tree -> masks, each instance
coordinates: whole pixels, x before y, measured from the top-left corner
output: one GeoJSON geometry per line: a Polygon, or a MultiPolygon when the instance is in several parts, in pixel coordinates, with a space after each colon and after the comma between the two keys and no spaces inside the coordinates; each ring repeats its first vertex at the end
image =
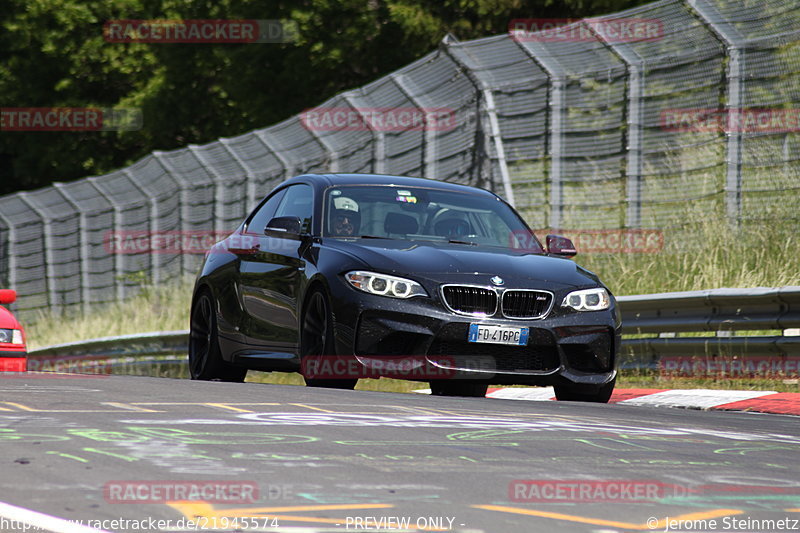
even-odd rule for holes
{"type": "Polygon", "coordinates": [[[636,0],[566,0],[562,3],[546,0],[275,0],[266,3],[252,0],[191,1],[185,0],[5,0],[8,6],[0,15],[0,107],[134,107],[142,110],[145,123],[139,131],[69,132],[32,132],[0,131],[0,194],[103,173],[130,163],[156,149],[173,149],[191,143],[201,143],[271,125],[342,91],[362,85],[407,64],[434,49],[448,32],[463,40],[506,32],[511,18],[580,17],[641,2],[636,0]],[[108,42],[103,35],[104,22],[123,19],[291,19],[298,27],[296,41],[268,44],[165,44],[108,42]]]}

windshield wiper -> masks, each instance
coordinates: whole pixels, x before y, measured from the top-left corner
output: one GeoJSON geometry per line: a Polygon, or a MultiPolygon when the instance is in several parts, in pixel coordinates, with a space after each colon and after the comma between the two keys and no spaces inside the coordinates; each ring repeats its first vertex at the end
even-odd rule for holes
{"type": "Polygon", "coordinates": [[[359,238],[368,239],[388,239],[388,237],[379,236],[371,235],[361,235],[357,237],[359,238]]]}
{"type": "Polygon", "coordinates": [[[456,244],[463,244],[467,245],[478,246],[478,243],[468,241],[464,241],[460,240],[451,239],[447,241],[449,242],[447,243],[456,244]]]}

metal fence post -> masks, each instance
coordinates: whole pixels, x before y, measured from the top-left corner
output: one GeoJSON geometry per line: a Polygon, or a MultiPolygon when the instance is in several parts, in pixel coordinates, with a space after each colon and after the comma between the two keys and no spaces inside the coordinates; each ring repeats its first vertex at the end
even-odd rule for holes
{"type": "MultiPolygon", "coordinates": [[[[505,199],[510,205],[515,206],[515,199],[506,157],[504,144],[502,138],[493,91],[485,82],[476,78],[469,66],[464,62],[452,48],[453,42],[457,40],[451,35],[447,35],[441,42],[442,48],[447,55],[461,68],[474,87],[479,98],[483,98],[489,125],[489,133],[495,148],[496,157],[502,183],[505,199]]],[[[481,123],[482,117],[478,116],[476,120],[477,125],[481,123]]]]}
{"type": "Polygon", "coordinates": [[[7,280],[9,288],[14,288],[16,284],[16,274],[17,270],[16,263],[16,229],[13,221],[0,211],[0,219],[2,219],[6,225],[8,238],[8,249],[6,250],[7,264],[7,280]]]}
{"type": "Polygon", "coordinates": [[[90,268],[89,266],[90,262],[89,245],[87,231],[87,213],[77,204],[64,187],[63,183],[56,182],[52,185],[61,195],[76,211],[79,215],[79,253],[81,268],[81,287],[80,292],[81,294],[82,306],[88,306],[91,298],[90,293],[90,281],[89,276],[90,268]]]}
{"type": "Polygon", "coordinates": [[[590,21],[586,26],[607,48],[625,63],[628,74],[627,96],[628,100],[627,111],[627,163],[626,198],[627,202],[626,219],[626,227],[633,228],[641,227],[642,189],[642,160],[643,112],[643,97],[645,78],[644,59],[632,49],[610,39],[602,32],[597,32],[590,21]]]}
{"type": "MultiPolygon", "coordinates": [[[[97,186],[95,177],[86,178],[98,195],[106,199],[113,208],[113,221],[114,228],[113,230],[117,236],[122,229],[122,209],[120,205],[115,202],[113,198],[105,194],[101,188],[97,186]]],[[[114,280],[116,289],[117,299],[120,301],[124,299],[124,272],[122,263],[123,259],[122,254],[118,251],[113,254],[114,272],[115,270],[114,280]]]]}
{"type": "Polygon", "coordinates": [[[312,128],[306,129],[312,137],[318,142],[329,155],[330,159],[329,168],[329,172],[335,173],[339,171],[338,164],[338,152],[334,150],[328,141],[324,137],[317,134],[312,128]]]}
{"type": "MultiPolygon", "coordinates": [[[[732,132],[730,127],[726,128],[727,141],[726,156],[727,169],[726,174],[726,212],[730,225],[737,226],[741,218],[742,198],[742,132],[740,127],[736,126],[732,132]]],[[[728,126],[730,126],[731,112],[737,120],[741,116],[745,51],[733,45],[729,50],[730,61],[729,66],[729,85],[727,109],[728,113],[728,126]]]]}
{"type": "Polygon", "coordinates": [[[280,161],[284,169],[285,174],[284,178],[289,178],[294,172],[296,167],[294,163],[278,150],[275,149],[275,145],[264,130],[256,130],[254,133],[259,141],[280,161]]]}
{"type": "MultiPolygon", "coordinates": [[[[246,211],[251,211],[255,206],[258,200],[256,197],[257,196],[255,175],[251,171],[250,167],[246,163],[229,145],[231,139],[221,138],[219,141],[221,145],[243,171],[245,175],[247,184],[247,196],[246,200],[248,205],[246,211]]],[[[221,189],[219,191],[221,198],[221,189]]]]}
{"type": "MultiPolygon", "coordinates": [[[[218,233],[222,231],[223,208],[224,204],[223,195],[223,178],[209,163],[198,149],[198,145],[190,144],[187,148],[194,158],[200,163],[202,167],[212,175],[214,179],[214,189],[213,230],[218,233]]],[[[230,152],[230,150],[222,142],[221,144],[230,152]]]]}
{"type": "MultiPolygon", "coordinates": [[[[435,179],[436,175],[436,168],[435,170],[437,152],[432,129],[429,126],[427,116],[425,116],[424,127],[422,138],[423,139],[422,154],[422,177],[431,178],[435,179]]],[[[389,77],[402,94],[415,106],[420,109],[418,101],[414,98],[404,80],[403,75],[396,72],[389,75],[389,77]]]]}
{"type": "MultiPolygon", "coordinates": [[[[188,212],[190,205],[188,194],[189,189],[188,184],[182,174],[176,171],[171,164],[162,157],[163,151],[153,151],[152,154],[157,163],[164,169],[165,173],[171,177],[175,181],[179,189],[178,203],[179,201],[179,216],[180,218],[179,225],[184,236],[189,231],[189,216],[188,212]]],[[[182,275],[191,271],[188,267],[188,255],[185,253],[180,253],[180,268],[182,275]]]]}
{"type": "Polygon", "coordinates": [[[506,200],[511,206],[515,206],[515,200],[511,181],[506,159],[505,150],[500,129],[493,92],[487,88],[482,92],[486,105],[486,109],[489,120],[490,134],[493,139],[497,156],[498,165],[504,190],[504,195],[506,200]]]}
{"type": "Polygon", "coordinates": [[[630,228],[638,228],[642,226],[642,191],[643,187],[642,164],[643,93],[645,73],[641,63],[629,62],[625,54],[621,54],[629,69],[627,132],[627,171],[626,194],[627,203],[626,220],[626,226],[630,228]]]}
{"type": "Polygon", "coordinates": [[[726,136],[726,180],[725,184],[726,202],[726,212],[729,224],[736,227],[741,219],[742,201],[742,129],[738,124],[743,106],[743,96],[745,69],[745,39],[734,25],[727,23],[716,9],[707,0],[686,0],[693,10],[701,17],[716,36],[725,43],[729,59],[725,130],[726,136]],[[735,125],[732,132],[731,121],[735,125]],[[736,120],[730,121],[734,116],[736,120]]]}
{"type": "Polygon", "coordinates": [[[56,275],[55,266],[54,249],[52,235],[52,218],[27,197],[27,192],[19,192],[17,194],[21,201],[27,205],[42,220],[43,228],[45,272],[45,281],[49,308],[55,310],[60,310],[61,306],[58,300],[55,285],[55,279],[56,275]]]}
{"type": "Polygon", "coordinates": [[[357,100],[361,100],[362,97],[353,95],[351,91],[342,94],[343,100],[361,116],[372,135],[373,139],[373,154],[372,171],[377,174],[383,174],[385,171],[385,133],[374,128],[371,120],[365,118],[365,108],[368,106],[359,106],[357,100]]]}
{"type": "MultiPolygon", "coordinates": [[[[120,171],[129,178],[134,187],[142,194],[142,196],[148,199],[149,207],[149,218],[148,222],[150,239],[159,231],[158,220],[158,213],[157,202],[155,198],[149,196],[147,192],[140,186],[135,177],[127,167],[120,171]]],[[[160,254],[150,251],[149,257],[150,263],[151,284],[158,285],[161,281],[161,267],[160,254]]]]}
{"type": "Polygon", "coordinates": [[[550,196],[551,209],[550,218],[550,227],[556,229],[561,228],[562,224],[563,204],[563,158],[564,154],[563,143],[565,100],[565,80],[561,78],[555,78],[551,80],[552,85],[551,102],[551,145],[551,168],[550,181],[551,185],[550,196]]]}
{"type": "Polygon", "coordinates": [[[527,41],[524,45],[512,36],[512,40],[519,45],[521,49],[547,73],[550,81],[550,92],[548,104],[550,108],[549,120],[550,138],[549,146],[550,164],[550,208],[549,225],[551,229],[560,229],[562,224],[563,204],[563,185],[564,127],[566,103],[566,74],[563,68],[554,61],[550,60],[549,56],[541,44],[533,40],[527,41]]]}

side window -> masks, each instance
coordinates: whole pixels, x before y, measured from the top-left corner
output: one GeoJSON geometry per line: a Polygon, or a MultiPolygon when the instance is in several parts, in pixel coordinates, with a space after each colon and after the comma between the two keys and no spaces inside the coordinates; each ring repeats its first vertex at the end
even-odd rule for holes
{"type": "Polygon", "coordinates": [[[246,231],[253,234],[263,235],[267,224],[274,216],[278,206],[286,193],[286,188],[272,195],[264,202],[253,216],[247,226],[246,231]]]}
{"type": "Polygon", "coordinates": [[[297,216],[301,221],[303,232],[311,232],[311,222],[313,211],[313,192],[310,186],[303,184],[297,184],[289,187],[275,214],[276,217],[289,216],[297,216]]]}

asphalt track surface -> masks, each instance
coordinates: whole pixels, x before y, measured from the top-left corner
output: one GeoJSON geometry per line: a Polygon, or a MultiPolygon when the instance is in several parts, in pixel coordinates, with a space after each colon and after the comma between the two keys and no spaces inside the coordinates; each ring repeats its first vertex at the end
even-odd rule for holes
{"type": "Polygon", "coordinates": [[[0,377],[0,531],[26,531],[11,518],[19,507],[67,520],[83,520],[104,531],[235,531],[235,517],[240,531],[406,531],[440,530],[497,533],[543,531],[800,531],[800,423],[796,417],[734,412],[711,412],[634,406],[435,397],[412,394],[330,390],[250,383],[237,384],[125,376],[32,375],[0,377]],[[174,501],[177,487],[196,491],[200,482],[214,482],[218,492],[206,492],[204,501],[174,501]],[[155,520],[171,521],[152,528],[155,520]],[[197,520],[185,528],[186,518],[197,520]]]}

